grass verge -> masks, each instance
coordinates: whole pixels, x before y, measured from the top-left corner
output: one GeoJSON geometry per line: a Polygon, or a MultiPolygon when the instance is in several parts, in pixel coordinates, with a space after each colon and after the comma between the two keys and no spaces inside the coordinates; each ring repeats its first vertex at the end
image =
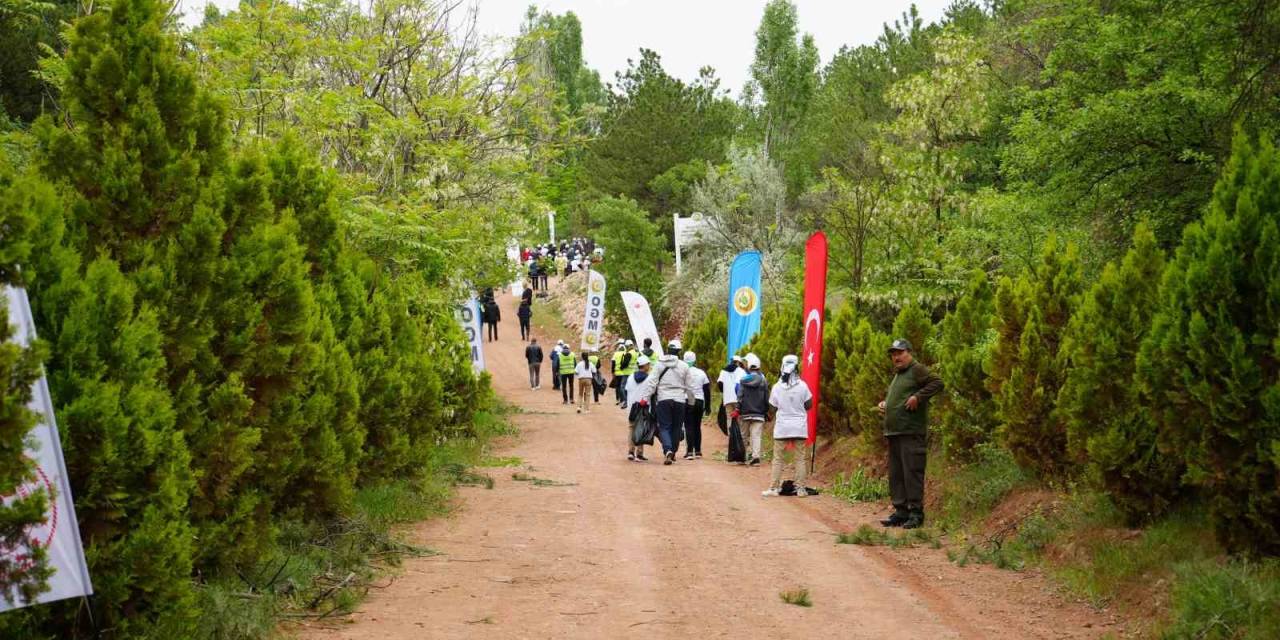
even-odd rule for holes
{"type": "Polygon", "coordinates": [[[812,602],[810,593],[808,589],[803,587],[798,589],[782,591],[779,595],[781,600],[787,604],[804,607],[812,607],[812,602]]]}

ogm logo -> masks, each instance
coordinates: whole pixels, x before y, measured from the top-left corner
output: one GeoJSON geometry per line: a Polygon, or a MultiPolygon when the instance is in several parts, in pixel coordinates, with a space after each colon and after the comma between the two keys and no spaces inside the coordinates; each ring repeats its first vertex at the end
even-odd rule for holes
{"type": "Polygon", "coordinates": [[[747,316],[753,313],[757,309],[759,300],[758,295],[752,287],[748,286],[742,286],[734,292],[732,303],[736,313],[741,316],[747,316]]]}
{"type": "Polygon", "coordinates": [[[590,280],[589,288],[591,292],[597,295],[604,291],[605,285],[603,280],[598,278],[594,278],[590,280]]]}

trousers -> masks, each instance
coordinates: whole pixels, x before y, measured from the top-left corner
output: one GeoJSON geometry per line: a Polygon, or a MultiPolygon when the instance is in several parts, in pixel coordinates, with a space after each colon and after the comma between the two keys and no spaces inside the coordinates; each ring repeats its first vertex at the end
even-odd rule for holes
{"type": "Polygon", "coordinates": [[[889,447],[889,481],[892,502],[897,512],[923,512],[923,501],[927,455],[926,434],[902,434],[887,436],[889,447]]]}

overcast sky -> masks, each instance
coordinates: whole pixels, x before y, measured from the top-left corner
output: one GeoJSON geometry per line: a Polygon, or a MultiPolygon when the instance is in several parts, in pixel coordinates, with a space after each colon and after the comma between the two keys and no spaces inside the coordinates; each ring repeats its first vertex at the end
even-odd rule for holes
{"type": "MultiPolygon", "coordinates": [[[[640,47],[653,49],[661,56],[664,70],[686,80],[694,79],[700,66],[712,66],[725,87],[736,96],[747,78],[754,51],[754,35],[767,0],[543,0],[534,4],[558,14],[573,10],[583,24],[584,57],[589,66],[599,71],[604,82],[613,82],[614,73],[626,67],[628,59],[638,59],[640,47]]],[[[841,46],[872,43],[881,32],[883,23],[895,21],[912,3],[908,0],[793,0],[798,9],[800,31],[814,35],[824,65],[841,46]]],[[[530,0],[473,0],[479,8],[479,23],[483,33],[500,36],[516,36],[530,0]]],[[[916,4],[925,23],[938,20],[952,0],[917,0],[916,4]]],[[[206,0],[183,0],[188,19],[198,20],[206,0]]],[[[222,8],[234,8],[239,0],[210,0],[222,8]]]]}

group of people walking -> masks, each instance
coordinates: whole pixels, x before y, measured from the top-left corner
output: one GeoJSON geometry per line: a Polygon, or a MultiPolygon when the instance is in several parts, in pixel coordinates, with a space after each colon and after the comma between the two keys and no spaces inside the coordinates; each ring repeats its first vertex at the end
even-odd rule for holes
{"type": "MultiPolygon", "coordinates": [[[[639,349],[632,340],[617,340],[608,361],[612,380],[605,385],[599,352],[574,353],[570,346],[559,340],[547,358],[529,329],[533,291],[526,287],[517,316],[521,319],[522,340],[529,340],[525,353],[529,368],[529,384],[533,390],[541,390],[540,369],[544,359],[550,359],[554,390],[560,390],[563,404],[575,404],[578,412],[587,414],[609,387],[614,388],[614,404],[627,411],[627,460],[646,462],[644,451],[656,439],[661,447],[663,465],[673,465],[684,443],[684,460],[702,459],[702,421],[711,414],[712,384],[693,351],[684,351],[678,338],[667,343],[665,353],[657,353],[648,338],[639,349]]],[[[815,396],[800,376],[801,363],[797,355],[786,355],[779,364],[780,378],[771,386],[755,353],[735,354],[716,377],[715,386],[721,397],[718,424],[729,439],[728,462],[751,467],[761,465],[764,428],[773,422],[771,482],[761,495],[769,498],[784,494],[783,472],[789,455],[793,469],[793,494],[803,498],[811,492],[805,485],[809,466],[808,417],[815,396]]],[[[883,432],[887,440],[889,480],[893,511],[881,524],[887,527],[917,528],[924,525],[924,480],[927,458],[928,401],[943,390],[942,380],[914,358],[911,342],[897,338],[887,351],[896,372],[877,408],[883,417],[883,432]]]]}

